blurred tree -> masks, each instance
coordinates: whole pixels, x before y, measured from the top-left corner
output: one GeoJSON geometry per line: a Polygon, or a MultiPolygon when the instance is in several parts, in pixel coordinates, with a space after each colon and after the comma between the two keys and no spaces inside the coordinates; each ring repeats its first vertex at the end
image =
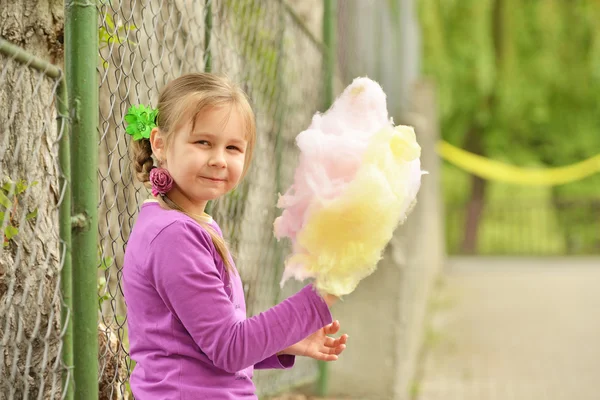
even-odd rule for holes
{"type": "MultiPolygon", "coordinates": [[[[474,153],[524,166],[557,166],[573,163],[598,153],[600,146],[600,107],[596,97],[600,87],[600,26],[596,22],[600,16],[600,3],[593,0],[570,2],[555,0],[421,0],[419,9],[423,33],[423,73],[436,79],[439,91],[442,132],[444,139],[474,153]]],[[[477,229],[484,204],[486,182],[472,175],[462,248],[466,253],[476,250],[477,229]]],[[[600,178],[594,177],[583,181],[554,188],[555,195],[598,192],[600,178]]]]}

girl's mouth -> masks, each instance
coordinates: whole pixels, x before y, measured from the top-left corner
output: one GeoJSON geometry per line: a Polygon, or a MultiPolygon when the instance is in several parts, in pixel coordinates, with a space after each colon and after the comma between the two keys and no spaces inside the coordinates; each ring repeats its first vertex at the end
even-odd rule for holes
{"type": "Polygon", "coordinates": [[[213,182],[225,182],[225,179],[214,178],[210,177],[206,177],[202,176],[202,178],[213,182]]]}

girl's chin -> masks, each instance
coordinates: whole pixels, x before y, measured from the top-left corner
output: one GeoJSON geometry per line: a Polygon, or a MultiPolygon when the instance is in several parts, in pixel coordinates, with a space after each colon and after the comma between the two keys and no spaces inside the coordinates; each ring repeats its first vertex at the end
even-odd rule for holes
{"type": "Polygon", "coordinates": [[[206,193],[204,194],[196,197],[193,201],[197,204],[205,204],[210,201],[216,200],[224,195],[226,193],[213,193],[215,194],[210,193],[206,193]]]}

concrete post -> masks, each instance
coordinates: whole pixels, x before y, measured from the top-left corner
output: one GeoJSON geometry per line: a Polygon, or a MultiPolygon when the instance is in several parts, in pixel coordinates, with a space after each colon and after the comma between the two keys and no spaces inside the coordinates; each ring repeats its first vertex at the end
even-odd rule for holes
{"type": "Polygon", "coordinates": [[[417,204],[406,224],[397,230],[374,274],[362,281],[356,291],[334,307],[333,316],[341,322],[342,330],[350,335],[348,347],[339,361],[329,366],[329,395],[365,400],[408,400],[423,336],[424,317],[431,287],[443,263],[444,249],[442,222],[439,160],[434,149],[439,137],[436,101],[432,84],[419,81],[420,38],[414,0],[395,0],[394,8],[387,2],[368,0],[344,0],[338,6],[338,58],[343,88],[358,76],[368,76],[378,81],[387,93],[388,110],[395,122],[414,126],[422,149],[422,168],[431,174],[424,176],[417,204]]]}
{"type": "Polygon", "coordinates": [[[341,322],[342,330],[350,335],[348,347],[339,361],[330,365],[330,394],[365,400],[407,400],[414,376],[417,359],[423,336],[424,317],[431,288],[443,264],[444,250],[440,188],[440,163],[434,149],[439,135],[433,85],[426,82],[418,82],[413,89],[412,111],[407,114],[403,122],[414,126],[422,149],[422,168],[430,172],[424,177],[417,204],[405,225],[397,230],[374,274],[364,280],[354,292],[333,308],[333,316],[341,322]]]}

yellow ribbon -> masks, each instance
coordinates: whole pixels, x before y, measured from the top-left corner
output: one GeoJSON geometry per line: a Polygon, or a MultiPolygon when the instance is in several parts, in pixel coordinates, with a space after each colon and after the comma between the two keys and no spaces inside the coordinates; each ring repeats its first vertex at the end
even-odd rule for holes
{"type": "Polygon", "coordinates": [[[437,148],[438,154],[444,159],[467,172],[485,179],[521,185],[542,186],[552,186],[565,184],[586,178],[600,171],[600,154],[577,163],[562,167],[548,168],[521,168],[483,157],[458,148],[444,141],[439,141],[437,148]]]}

